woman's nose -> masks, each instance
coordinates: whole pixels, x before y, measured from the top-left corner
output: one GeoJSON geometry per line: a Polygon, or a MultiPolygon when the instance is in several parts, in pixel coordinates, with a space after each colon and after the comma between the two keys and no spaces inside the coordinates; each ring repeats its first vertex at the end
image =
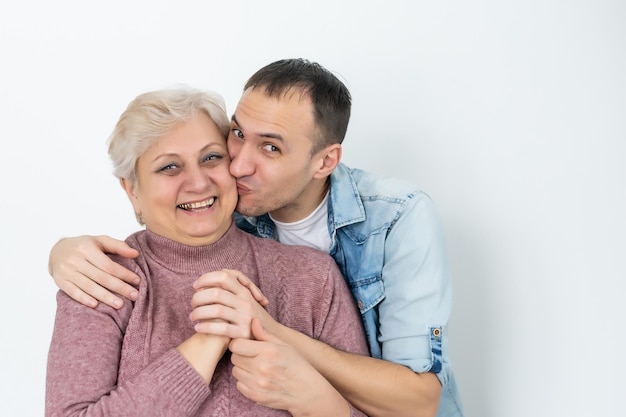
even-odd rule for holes
{"type": "Polygon", "coordinates": [[[203,191],[210,184],[211,180],[207,174],[207,172],[197,167],[188,170],[186,181],[186,188],[191,191],[203,191]]]}

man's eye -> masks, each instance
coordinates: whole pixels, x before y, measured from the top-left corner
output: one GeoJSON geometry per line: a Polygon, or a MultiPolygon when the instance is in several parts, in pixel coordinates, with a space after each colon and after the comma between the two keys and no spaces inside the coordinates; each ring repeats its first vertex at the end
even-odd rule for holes
{"type": "Polygon", "coordinates": [[[241,130],[234,128],[233,127],[232,131],[234,135],[241,139],[245,138],[244,137],[243,132],[241,130]]]}
{"type": "Polygon", "coordinates": [[[263,149],[269,152],[274,153],[279,152],[280,150],[279,148],[272,144],[267,144],[263,146],[263,149]]]}

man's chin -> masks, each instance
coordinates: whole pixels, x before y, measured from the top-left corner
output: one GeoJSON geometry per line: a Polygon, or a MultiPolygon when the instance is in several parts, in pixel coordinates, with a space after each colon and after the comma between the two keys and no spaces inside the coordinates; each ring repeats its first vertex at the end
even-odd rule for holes
{"type": "Polygon", "coordinates": [[[235,209],[236,212],[244,216],[251,217],[256,217],[264,214],[267,212],[260,209],[257,207],[250,207],[250,206],[239,203],[238,203],[235,209]]]}

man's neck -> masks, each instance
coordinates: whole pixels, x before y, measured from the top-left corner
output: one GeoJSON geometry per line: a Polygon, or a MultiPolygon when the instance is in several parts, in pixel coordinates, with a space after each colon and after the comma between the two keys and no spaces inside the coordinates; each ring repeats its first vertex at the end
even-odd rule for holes
{"type": "Polygon", "coordinates": [[[318,180],[312,180],[310,184],[299,197],[297,201],[282,208],[274,211],[270,213],[271,217],[276,220],[285,223],[291,223],[299,221],[309,216],[320,204],[324,199],[330,186],[330,177],[318,180]]]}
{"type": "Polygon", "coordinates": [[[328,218],[328,213],[327,204],[328,192],[325,197],[314,211],[310,215],[303,219],[295,222],[285,223],[278,221],[270,216],[274,222],[276,235],[281,243],[289,245],[300,245],[309,247],[324,251],[328,253],[331,246],[331,240],[327,224],[328,218]]]}

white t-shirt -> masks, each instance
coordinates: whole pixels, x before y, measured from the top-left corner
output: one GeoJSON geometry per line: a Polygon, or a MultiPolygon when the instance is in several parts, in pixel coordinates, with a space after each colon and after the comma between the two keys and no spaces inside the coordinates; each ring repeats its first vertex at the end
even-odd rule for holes
{"type": "Polygon", "coordinates": [[[281,243],[289,245],[301,245],[321,250],[329,254],[331,241],[328,229],[327,212],[327,208],[328,192],[318,207],[306,218],[296,222],[288,223],[280,222],[269,216],[275,224],[278,238],[281,243]]]}

